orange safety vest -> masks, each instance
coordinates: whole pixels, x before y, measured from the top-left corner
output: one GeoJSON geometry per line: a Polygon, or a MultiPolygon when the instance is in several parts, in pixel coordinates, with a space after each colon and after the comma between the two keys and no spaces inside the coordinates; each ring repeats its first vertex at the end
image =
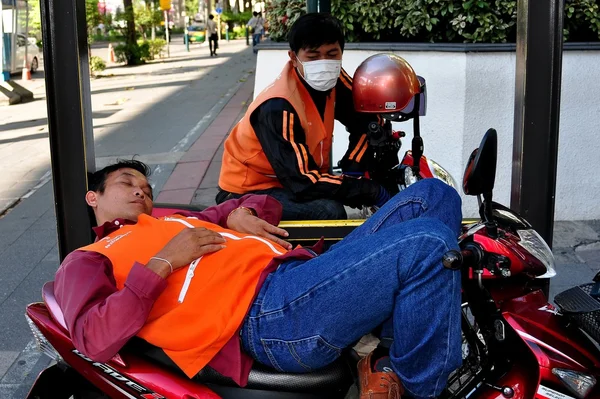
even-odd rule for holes
{"type": "MultiPolygon", "coordinates": [[[[278,78],[255,99],[240,122],[233,129],[225,142],[219,185],[221,189],[238,194],[277,187],[282,187],[270,163],[264,153],[262,147],[250,122],[250,117],[257,108],[269,99],[278,98],[283,98],[291,104],[298,116],[306,137],[306,144],[321,173],[329,173],[330,165],[330,153],[333,135],[335,108],[335,89],[333,89],[327,100],[323,121],[308,91],[298,76],[290,60],[278,78]]],[[[293,130],[290,125],[290,131],[288,135],[283,131],[284,137],[293,144],[300,169],[308,168],[308,157],[293,141],[293,130]]]]}
{"type": "Polygon", "coordinates": [[[266,239],[229,230],[208,222],[176,215],[158,219],[145,215],[140,215],[136,224],[126,225],[98,241],[79,250],[98,252],[110,259],[118,290],[123,289],[129,273],[135,262],[146,264],[155,255],[174,237],[185,228],[203,227],[219,233],[226,241],[224,249],[204,256],[185,267],[177,270],[167,278],[167,287],[154,304],[147,320],[138,335],[151,344],[160,347],[190,378],[198,373],[224,346],[239,330],[254,297],[261,274],[273,258],[286,252],[284,248],[266,239]]]}

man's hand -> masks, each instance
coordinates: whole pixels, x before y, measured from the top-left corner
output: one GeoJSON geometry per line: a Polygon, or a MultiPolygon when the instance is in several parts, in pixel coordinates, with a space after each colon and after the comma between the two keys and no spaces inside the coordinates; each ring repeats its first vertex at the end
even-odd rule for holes
{"type": "MultiPolygon", "coordinates": [[[[169,261],[173,267],[173,271],[185,266],[201,256],[218,251],[224,248],[222,244],[226,242],[219,234],[205,228],[186,228],[179,233],[168,242],[155,256],[169,261]]],[[[166,262],[151,258],[146,267],[165,278],[170,274],[170,267],[166,262]]]]}
{"type": "Polygon", "coordinates": [[[231,212],[227,220],[227,228],[243,233],[250,234],[266,238],[276,243],[289,250],[292,249],[292,245],[278,237],[287,237],[289,234],[284,230],[272,225],[265,221],[251,214],[242,208],[237,208],[231,212]]]}

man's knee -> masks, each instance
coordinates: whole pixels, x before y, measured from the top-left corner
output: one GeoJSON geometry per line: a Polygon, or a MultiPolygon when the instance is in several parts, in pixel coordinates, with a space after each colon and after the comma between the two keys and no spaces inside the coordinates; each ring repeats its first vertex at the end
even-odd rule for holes
{"type": "Polygon", "coordinates": [[[449,210],[454,210],[455,212],[459,212],[462,206],[462,200],[457,190],[439,179],[433,178],[427,178],[429,179],[424,179],[418,182],[421,191],[428,200],[437,202],[442,206],[449,210]]]}
{"type": "Polygon", "coordinates": [[[450,249],[456,249],[458,240],[456,234],[451,230],[447,224],[436,218],[422,217],[420,218],[414,219],[410,222],[414,223],[412,230],[416,236],[421,236],[425,240],[437,243],[436,248],[443,253],[450,249]]]}
{"type": "Polygon", "coordinates": [[[317,210],[318,208],[319,215],[321,216],[320,219],[325,220],[338,220],[347,219],[347,214],[343,204],[337,201],[333,200],[327,200],[323,199],[323,200],[314,201],[314,205],[317,210]]]}

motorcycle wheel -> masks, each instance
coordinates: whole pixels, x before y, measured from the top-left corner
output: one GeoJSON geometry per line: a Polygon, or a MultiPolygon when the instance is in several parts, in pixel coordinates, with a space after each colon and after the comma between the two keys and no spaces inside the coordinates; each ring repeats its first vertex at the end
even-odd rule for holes
{"type": "Polygon", "coordinates": [[[468,386],[477,385],[478,376],[482,368],[482,362],[487,353],[484,340],[479,327],[474,318],[467,303],[463,303],[461,307],[463,315],[462,326],[462,349],[463,365],[449,376],[448,385],[444,392],[440,395],[439,399],[461,398],[469,391],[468,386]]]}

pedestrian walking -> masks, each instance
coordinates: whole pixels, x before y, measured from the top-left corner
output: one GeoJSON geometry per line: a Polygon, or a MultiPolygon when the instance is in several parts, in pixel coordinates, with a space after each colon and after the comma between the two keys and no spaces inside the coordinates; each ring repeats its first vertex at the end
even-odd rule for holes
{"type": "Polygon", "coordinates": [[[207,23],[207,35],[209,42],[210,56],[217,56],[216,50],[218,49],[218,40],[217,25],[214,20],[214,16],[211,14],[207,23]]]}
{"type": "Polygon", "coordinates": [[[259,44],[263,33],[263,29],[264,21],[260,12],[253,12],[253,16],[246,26],[252,29],[253,46],[253,50],[256,55],[257,52],[256,45],[259,44]]]}

